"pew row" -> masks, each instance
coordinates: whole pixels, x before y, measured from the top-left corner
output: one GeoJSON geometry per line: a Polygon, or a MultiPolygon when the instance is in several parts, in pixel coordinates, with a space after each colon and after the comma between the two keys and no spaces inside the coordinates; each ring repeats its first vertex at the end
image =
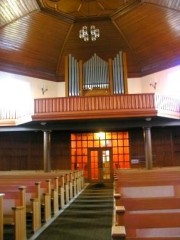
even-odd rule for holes
{"type": "Polygon", "coordinates": [[[26,210],[23,204],[24,204],[25,198],[24,200],[25,192],[25,187],[22,186],[18,188],[20,189],[7,191],[6,192],[2,194],[4,195],[3,198],[2,215],[3,213],[1,224],[2,222],[1,230],[2,228],[2,234],[1,239],[3,239],[4,227],[5,226],[11,226],[13,229],[14,240],[22,240],[26,239],[26,210]]]}
{"type": "Polygon", "coordinates": [[[44,206],[44,221],[48,221],[49,220],[51,216],[50,207],[50,196],[47,191],[49,182],[47,182],[47,186],[45,186],[46,182],[44,184],[44,188],[42,183],[41,182],[37,182],[30,180],[25,179],[21,178],[23,179],[13,179],[15,180],[10,179],[2,182],[1,184],[2,179],[1,178],[0,185],[0,192],[4,192],[6,197],[7,191],[9,192],[13,190],[18,188],[21,184],[25,184],[26,191],[24,193],[22,205],[25,209],[26,213],[28,216],[30,215],[32,219],[32,232],[34,232],[40,228],[41,226],[41,207],[44,206]]]}
{"type": "Polygon", "coordinates": [[[3,220],[3,206],[4,208],[3,204],[4,198],[4,194],[0,193],[0,240],[4,239],[3,238],[4,231],[3,230],[3,223],[4,225],[3,220]]]}
{"type": "MultiPolygon", "coordinates": [[[[71,171],[62,171],[47,173],[39,172],[41,173],[33,172],[22,172],[16,171],[10,174],[4,171],[1,176],[0,183],[0,187],[1,199],[0,201],[2,209],[4,210],[4,206],[7,202],[7,197],[3,197],[8,193],[4,190],[9,188],[9,191],[12,191],[12,188],[22,185],[22,184],[26,186],[26,189],[24,201],[24,205],[20,206],[16,206],[9,203],[8,204],[13,211],[17,208],[23,207],[25,217],[27,213],[32,215],[32,232],[36,231],[41,227],[43,223],[49,221],[52,217],[54,215],[58,214],[59,210],[65,207],[65,203],[66,204],[82,190],[83,186],[83,175],[77,171],[75,173],[71,171]],[[65,174],[69,174],[70,172],[71,174],[65,179],[65,174]],[[44,210],[42,210],[44,205],[44,210]]],[[[5,215],[3,213],[3,220],[0,220],[1,227],[1,236],[0,240],[3,239],[3,225],[6,223],[3,221],[5,215]]],[[[21,228],[19,228],[19,235],[24,235],[21,228]]],[[[18,237],[14,239],[22,240],[18,237]]],[[[14,220],[18,217],[13,217],[14,220]]]]}
{"type": "Polygon", "coordinates": [[[179,170],[171,171],[173,170],[163,172],[162,170],[153,172],[154,171],[126,171],[128,170],[122,171],[120,170],[116,172],[114,179],[114,219],[112,227],[112,239],[145,240],[145,239],[152,240],[160,240],[164,239],[168,240],[173,239],[180,239],[180,177],[179,170]],[[125,227],[125,231],[123,235],[119,228],[125,227]]]}

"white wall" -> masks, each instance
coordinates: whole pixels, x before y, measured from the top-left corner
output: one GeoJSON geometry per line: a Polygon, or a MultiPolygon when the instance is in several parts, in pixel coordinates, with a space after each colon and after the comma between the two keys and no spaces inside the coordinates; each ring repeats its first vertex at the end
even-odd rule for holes
{"type": "Polygon", "coordinates": [[[151,74],[141,78],[136,78],[128,79],[128,87],[129,93],[159,93],[165,95],[174,97],[180,99],[180,66],[177,66],[173,68],[151,74]]]}
{"type": "Polygon", "coordinates": [[[180,98],[180,93],[179,95],[180,89],[180,66],[175,66],[177,67],[172,68],[162,71],[142,77],[141,81],[142,91],[144,93],[148,93],[153,92],[162,94],[170,96],[177,98],[180,98]]]}
{"type": "MultiPolygon", "coordinates": [[[[172,96],[175,97],[179,97],[180,85],[180,66],[179,66],[172,68],[152,74],[146,76],[141,78],[129,78],[128,81],[128,92],[129,94],[140,93],[154,93],[154,92],[172,96]]],[[[33,98],[37,98],[61,97],[65,97],[65,83],[63,82],[56,82],[35,78],[19,75],[3,72],[0,71],[0,81],[6,81],[6,79],[15,79],[29,82],[31,86],[33,98]],[[46,91],[43,96],[42,89],[43,88],[48,90],[46,91]]]]}
{"type": "Polygon", "coordinates": [[[129,78],[128,81],[128,93],[131,94],[138,93],[142,93],[142,89],[141,78],[129,78]]]}
{"type": "Polygon", "coordinates": [[[0,71],[0,81],[5,81],[8,79],[14,79],[28,82],[30,84],[32,92],[33,98],[42,98],[59,97],[64,97],[65,95],[65,83],[63,82],[58,82],[49,81],[41,79],[25,76],[3,72],[0,71]],[[42,88],[46,90],[47,89],[45,92],[43,96],[42,89],[42,88]]]}

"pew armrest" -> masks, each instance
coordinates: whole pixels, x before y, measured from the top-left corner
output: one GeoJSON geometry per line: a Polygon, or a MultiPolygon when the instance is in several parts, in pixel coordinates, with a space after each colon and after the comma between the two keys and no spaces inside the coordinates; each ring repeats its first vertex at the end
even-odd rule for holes
{"type": "Polygon", "coordinates": [[[121,198],[121,194],[119,193],[114,193],[114,199],[118,199],[121,198]]]}
{"type": "Polygon", "coordinates": [[[125,213],[125,207],[123,206],[116,206],[115,209],[117,214],[120,213],[125,213]]]}
{"type": "Polygon", "coordinates": [[[113,240],[116,239],[125,239],[126,235],[125,227],[123,226],[117,226],[113,225],[112,228],[111,236],[113,240]]]}

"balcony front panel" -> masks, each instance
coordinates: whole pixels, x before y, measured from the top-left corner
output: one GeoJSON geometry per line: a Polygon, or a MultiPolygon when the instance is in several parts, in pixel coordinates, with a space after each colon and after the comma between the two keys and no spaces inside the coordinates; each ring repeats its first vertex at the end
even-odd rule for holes
{"type": "Polygon", "coordinates": [[[158,95],[158,94],[151,93],[149,94],[129,94],[117,95],[103,96],[71,97],[51,98],[39,99],[35,99],[35,107],[34,105],[35,112],[33,118],[35,120],[51,120],[86,119],[118,118],[145,117],[152,117],[157,116],[174,118],[179,119],[180,115],[180,108],[179,101],[175,99],[165,96],[158,95]]]}

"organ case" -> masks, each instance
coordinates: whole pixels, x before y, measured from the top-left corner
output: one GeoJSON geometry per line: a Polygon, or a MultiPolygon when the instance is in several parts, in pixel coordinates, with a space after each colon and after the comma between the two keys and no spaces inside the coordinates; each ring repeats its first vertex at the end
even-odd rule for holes
{"type": "Polygon", "coordinates": [[[97,55],[95,54],[87,61],[83,63],[82,59],[78,61],[70,54],[65,58],[65,72],[66,92],[66,96],[84,96],[105,95],[128,94],[127,81],[127,74],[126,55],[124,52],[120,51],[114,59],[108,59],[108,61],[105,61],[97,55]]]}

